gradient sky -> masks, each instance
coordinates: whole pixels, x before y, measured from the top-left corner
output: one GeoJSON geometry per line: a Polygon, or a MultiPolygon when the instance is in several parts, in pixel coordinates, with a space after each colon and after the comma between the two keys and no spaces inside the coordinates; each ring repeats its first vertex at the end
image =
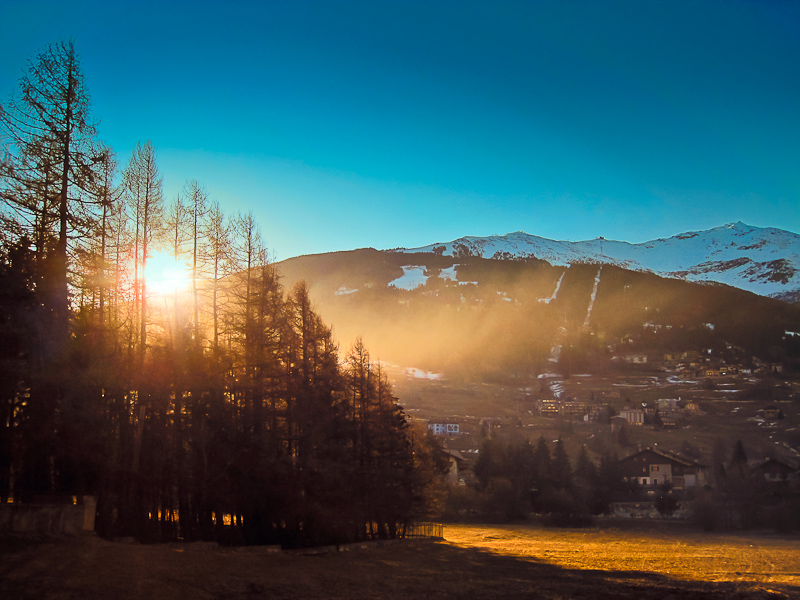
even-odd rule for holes
{"type": "Polygon", "coordinates": [[[503,234],[518,230],[555,239],[583,240],[600,236],[634,242],[741,221],[800,232],[800,2],[787,0],[537,1],[481,2],[428,0],[201,2],[0,0],[0,100],[16,90],[27,61],[48,43],[73,38],[80,56],[101,138],[115,149],[123,166],[138,140],[152,139],[169,199],[191,178],[198,179],[229,213],[253,210],[274,258],[365,247],[414,247],[470,235],[503,234]]]}

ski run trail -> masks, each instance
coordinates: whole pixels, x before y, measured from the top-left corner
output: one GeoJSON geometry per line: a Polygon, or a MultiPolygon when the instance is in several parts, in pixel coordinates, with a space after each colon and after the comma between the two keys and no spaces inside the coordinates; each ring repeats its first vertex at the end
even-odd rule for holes
{"type": "Polygon", "coordinates": [[[554,291],[552,295],[548,298],[542,298],[538,300],[541,303],[549,304],[556,299],[562,283],[566,271],[563,271],[557,283],[554,291]]]}
{"type": "Polygon", "coordinates": [[[590,300],[586,317],[584,321],[583,327],[588,328],[592,311],[595,301],[597,294],[598,287],[601,275],[602,265],[598,270],[597,274],[595,278],[594,285],[590,300]]]}

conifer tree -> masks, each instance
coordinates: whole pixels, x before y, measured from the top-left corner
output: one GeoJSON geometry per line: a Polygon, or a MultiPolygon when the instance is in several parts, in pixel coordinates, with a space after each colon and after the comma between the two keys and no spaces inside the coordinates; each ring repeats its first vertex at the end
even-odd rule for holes
{"type": "Polygon", "coordinates": [[[532,480],[533,484],[537,489],[542,490],[546,488],[550,485],[552,480],[551,475],[552,469],[550,452],[544,437],[540,436],[535,447],[533,457],[533,469],[532,480]]]}
{"type": "Polygon", "coordinates": [[[572,485],[572,471],[569,457],[564,447],[563,441],[560,437],[556,444],[551,465],[551,478],[555,487],[562,489],[570,489],[572,485]]]}
{"type": "Polygon", "coordinates": [[[0,106],[0,127],[10,141],[0,166],[1,194],[7,208],[22,218],[23,227],[32,230],[39,252],[53,253],[47,261],[51,305],[54,319],[52,330],[55,352],[64,353],[69,327],[69,285],[70,239],[75,232],[84,232],[95,216],[86,210],[92,201],[84,195],[98,180],[98,167],[107,155],[95,145],[96,129],[91,120],[89,98],[73,41],[46,46],[28,65],[27,71],[20,81],[20,96],[9,101],[5,107],[0,106]]]}

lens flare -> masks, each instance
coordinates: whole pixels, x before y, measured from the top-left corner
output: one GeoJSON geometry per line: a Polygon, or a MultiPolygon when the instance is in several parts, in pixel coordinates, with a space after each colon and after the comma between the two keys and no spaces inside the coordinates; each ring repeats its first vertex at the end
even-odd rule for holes
{"type": "Polygon", "coordinates": [[[161,253],[156,253],[148,258],[145,273],[145,279],[148,289],[151,293],[164,295],[187,289],[190,283],[190,271],[186,265],[169,254],[161,253]]]}

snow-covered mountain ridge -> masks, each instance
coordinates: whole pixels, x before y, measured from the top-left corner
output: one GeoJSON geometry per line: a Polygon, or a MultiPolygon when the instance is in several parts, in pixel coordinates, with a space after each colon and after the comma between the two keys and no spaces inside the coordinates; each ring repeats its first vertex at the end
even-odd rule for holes
{"type": "Polygon", "coordinates": [[[457,258],[469,256],[506,260],[541,259],[559,267],[575,263],[591,263],[616,265],[625,269],[652,272],[661,276],[697,282],[717,282],[753,292],[760,295],[795,301],[800,300],[800,235],[776,228],[760,228],[737,222],[706,230],[690,232],[637,244],[600,238],[575,242],[553,240],[521,232],[511,233],[503,236],[465,237],[453,241],[411,249],[401,248],[392,251],[403,253],[434,253],[457,258]]]}

